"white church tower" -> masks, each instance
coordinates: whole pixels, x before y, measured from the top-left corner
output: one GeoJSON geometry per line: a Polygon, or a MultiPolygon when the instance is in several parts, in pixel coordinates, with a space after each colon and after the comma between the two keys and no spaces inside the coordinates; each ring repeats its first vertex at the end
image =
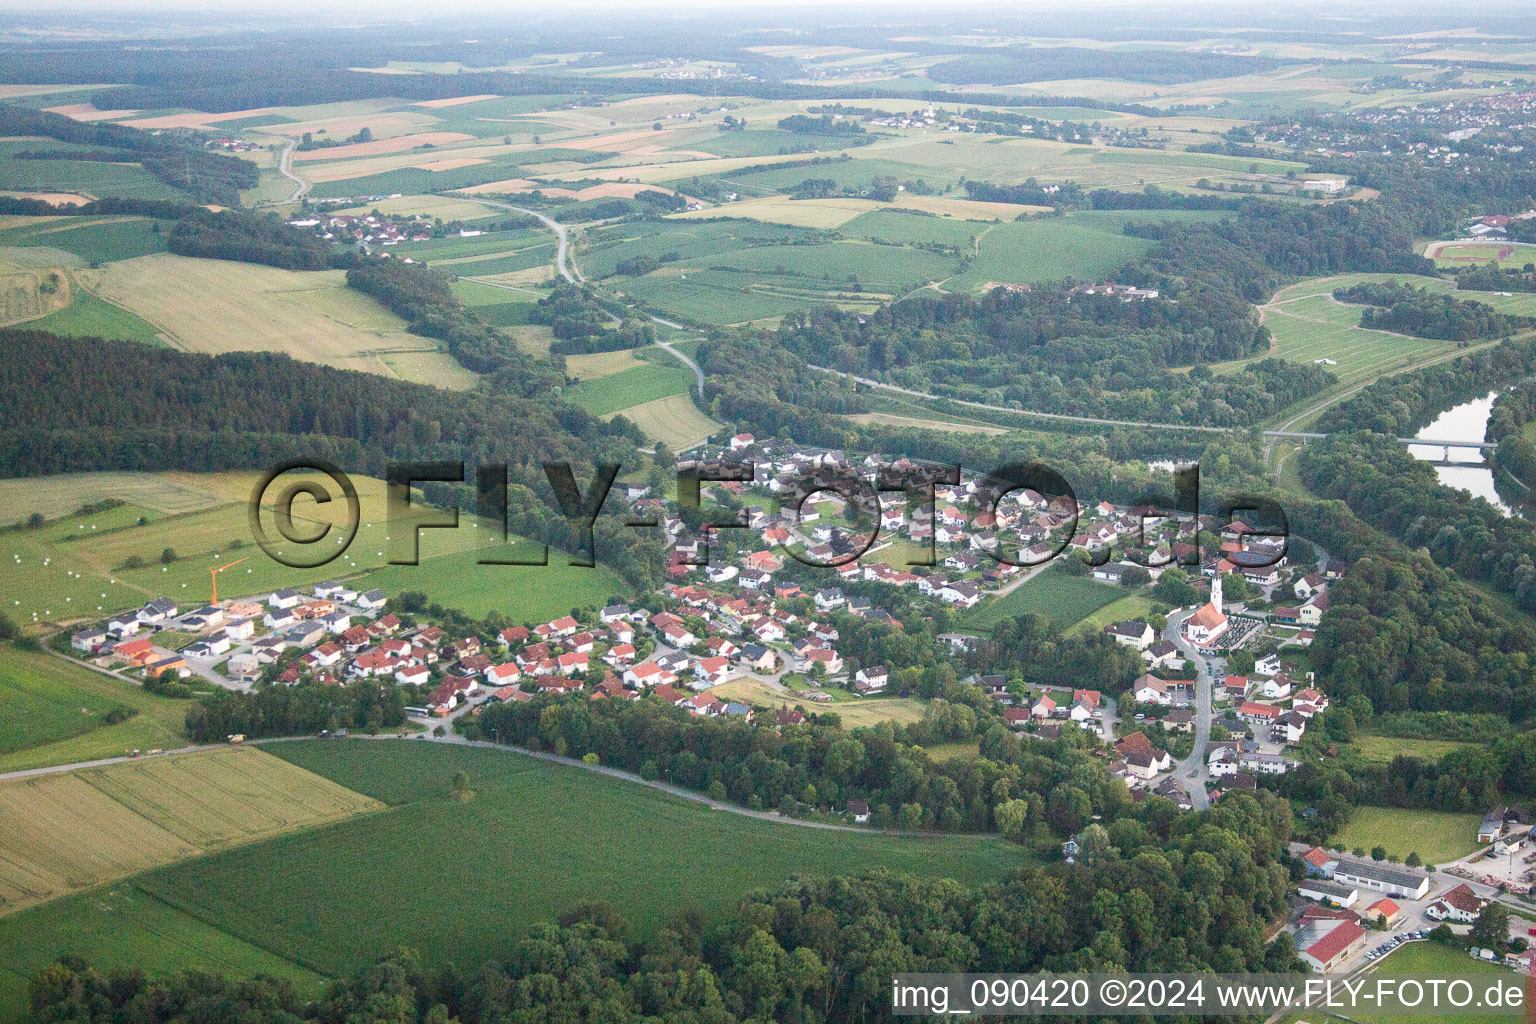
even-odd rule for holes
{"type": "Polygon", "coordinates": [[[1215,611],[1219,614],[1224,614],[1223,604],[1222,583],[1219,572],[1213,580],[1210,592],[1210,602],[1215,611]]]}

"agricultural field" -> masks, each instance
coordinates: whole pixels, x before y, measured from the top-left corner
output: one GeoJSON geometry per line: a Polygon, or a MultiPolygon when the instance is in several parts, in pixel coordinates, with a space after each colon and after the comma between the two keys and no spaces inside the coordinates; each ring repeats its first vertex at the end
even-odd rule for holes
{"type": "Polygon", "coordinates": [[[1007,428],[985,425],[954,422],[878,412],[851,414],[846,417],[849,421],[860,424],[871,424],[943,431],[965,434],[981,434],[993,436],[1009,433],[1007,428]]]}
{"type": "Polygon", "coordinates": [[[621,415],[630,420],[648,436],[658,441],[673,452],[685,451],[698,445],[721,430],[723,426],[700,410],[689,393],[682,393],[632,406],[608,416],[621,415]]]}
{"type": "Polygon", "coordinates": [[[26,327],[68,337],[92,337],[134,341],[158,347],[166,345],[158,328],[136,315],[101,299],[86,289],[77,285],[70,290],[70,301],[68,305],[39,318],[25,322],[26,327]]]}
{"type": "Polygon", "coordinates": [[[8,325],[35,319],[59,310],[69,302],[71,295],[70,281],[65,270],[60,267],[33,268],[12,262],[0,262],[0,323],[8,325]]]}
{"type": "Polygon", "coordinates": [[[41,775],[0,781],[0,914],[6,914],[165,863],[374,810],[383,805],[253,748],[227,748],[157,757],[65,773],[41,775]]]}
{"type": "Polygon", "coordinates": [[[623,371],[583,381],[567,391],[567,398],[594,415],[603,416],[674,395],[685,395],[695,382],[692,372],[680,364],[673,362],[666,365],[648,362],[623,371]]]}
{"type": "Polygon", "coordinates": [[[1204,219],[1205,211],[1157,211],[1134,213],[1092,211],[1059,218],[1046,218],[995,225],[979,233],[977,256],[965,271],[943,283],[945,290],[985,290],[994,284],[1010,283],[1027,284],[1070,277],[1082,280],[1096,279],[1111,275],[1129,260],[1150,248],[1152,242],[1122,233],[1124,225],[1133,221],[1186,220],[1204,219]]]}
{"type": "Polygon", "coordinates": [[[899,244],[938,244],[967,247],[971,245],[975,237],[988,227],[987,223],[937,216],[927,216],[887,209],[877,209],[861,215],[843,224],[840,230],[845,235],[899,244]]]}
{"type": "MultiPolygon", "coordinates": [[[[782,225],[727,221],[695,222],[674,218],[661,221],[645,221],[594,228],[586,233],[580,260],[583,273],[596,279],[614,275],[618,262],[634,256],[670,257],[675,254],[677,260],[690,260],[734,252],[755,245],[790,242],[819,237],[817,233],[782,225]]],[[[611,286],[624,289],[621,277],[611,286]]]]}
{"type": "Polygon", "coordinates": [[[118,163],[57,159],[34,160],[0,160],[0,189],[25,191],[30,193],[67,192],[83,193],[93,197],[116,197],[161,200],[187,200],[186,194],[162,182],[137,163],[118,163]]]}
{"type": "MultiPolygon", "coordinates": [[[[207,487],[210,477],[176,472],[159,473],[97,472],[22,478],[0,479],[0,526],[8,526],[38,512],[49,520],[71,514],[82,506],[109,500],[123,501],[140,506],[151,513],[181,513],[210,508],[224,500],[207,487]]],[[[91,519],[98,530],[113,523],[91,519]]]]}
{"type": "Polygon", "coordinates": [[[0,247],[45,247],[64,250],[73,253],[86,263],[93,264],[132,258],[165,251],[166,224],[146,217],[72,217],[68,218],[28,218],[32,223],[0,230],[0,247]]]}
{"type": "Polygon", "coordinates": [[[839,873],[881,866],[972,881],[996,878],[1026,862],[1018,846],[974,838],[907,839],[810,829],[745,818],[580,768],[541,762],[510,752],[479,749],[465,751],[409,741],[334,741],[274,744],[272,752],[354,791],[402,803],[391,811],[186,862],[136,879],[138,885],[167,904],[312,969],[328,973],[350,969],[388,949],[407,944],[433,960],[473,965],[502,952],[524,927],[596,894],[623,910],[638,933],[647,934],[682,908],[697,907],[714,921],[744,895],[799,872],[839,873]],[[471,884],[435,887],[429,914],[401,910],[421,906],[422,880],[440,871],[442,850],[472,851],[506,864],[560,864],[562,871],[488,870],[471,884]],[[474,796],[465,803],[447,798],[446,787],[460,768],[468,773],[474,796]]]}
{"type": "Polygon", "coordinates": [[[1124,588],[1094,580],[1089,577],[1072,576],[1047,568],[1000,598],[987,598],[964,616],[961,623],[967,628],[983,630],[990,628],[1003,619],[1031,613],[1043,614],[1058,628],[1065,629],[1125,596],[1124,588]]]}
{"type": "Polygon", "coordinates": [[[432,341],[408,333],[402,320],[371,298],[346,287],[342,271],[299,272],[249,264],[159,254],[108,264],[98,270],[76,271],[82,284],[101,298],[131,312],[160,329],[177,349],[215,354],[248,350],[284,352],[298,359],[344,368],[374,370],[373,358],[386,353],[437,350],[432,341]]]}
{"type": "Polygon", "coordinates": [[[1099,631],[1105,626],[1115,622],[1142,619],[1154,613],[1166,612],[1166,607],[1153,600],[1149,595],[1141,591],[1132,591],[1087,615],[1072,626],[1073,632],[1090,633],[1099,631]]]}
{"type": "Polygon", "coordinates": [[[1477,849],[1476,834],[1482,815],[1408,809],[1361,806],[1355,809],[1347,825],[1332,840],[1348,849],[1361,848],[1367,851],[1378,845],[1384,847],[1388,855],[1403,861],[1411,852],[1417,852],[1425,864],[1442,864],[1461,858],[1477,849]]]}
{"type": "Polygon", "coordinates": [[[231,747],[193,753],[147,758],[121,764],[80,770],[74,774],[121,805],[206,853],[298,829],[307,828],[380,809],[380,803],[252,747],[231,747]]]}
{"type": "Polygon", "coordinates": [[[123,755],[134,749],[169,749],[185,743],[184,723],[188,702],[155,696],[132,684],[39,651],[8,649],[0,663],[0,702],[8,711],[0,726],[0,773],[123,755]]]}

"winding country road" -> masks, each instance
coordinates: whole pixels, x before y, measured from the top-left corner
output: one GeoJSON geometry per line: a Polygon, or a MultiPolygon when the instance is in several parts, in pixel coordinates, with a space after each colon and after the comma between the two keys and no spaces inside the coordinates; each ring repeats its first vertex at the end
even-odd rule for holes
{"type": "Polygon", "coordinates": [[[669,342],[657,340],[656,344],[686,365],[694,373],[696,380],[696,391],[701,402],[704,396],[705,378],[701,368],[688,356],[676,348],[669,342]]]}
{"type": "Polygon", "coordinates": [[[290,137],[286,142],[284,148],[279,156],[277,169],[283,175],[295,183],[295,190],[286,202],[295,203],[300,202],[308,194],[312,187],[312,183],[300,176],[292,170],[292,157],[297,145],[297,141],[290,137]]]}
{"type": "Polygon", "coordinates": [[[511,211],[534,217],[556,233],[557,249],[555,259],[555,267],[560,276],[570,283],[577,284],[583,281],[579,271],[575,270],[573,261],[568,263],[568,238],[565,226],[541,212],[508,204],[466,195],[458,195],[457,198],[489,207],[511,211]]]}

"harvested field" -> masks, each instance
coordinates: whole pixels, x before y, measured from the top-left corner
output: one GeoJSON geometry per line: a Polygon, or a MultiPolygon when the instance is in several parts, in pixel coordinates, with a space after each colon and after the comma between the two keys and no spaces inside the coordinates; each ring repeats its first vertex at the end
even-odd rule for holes
{"type": "Polygon", "coordinates": [[[777,689],[755,679],[745,678],[727,682],[706,691],[721,700],[733,700],[761,707],[802,707],[818,712],[833,711],[840,716],[845,729],[872,726],[884,721],[889,721],[904,725],[921,720],[925,707],[920,701],[910,698],[871,698],[814,702],[797,698],[793,693],[777,689]]]}
{"type": "Polygon", "coordinates": [[[485,183],[456,190],[458,192],[470,194],[500,194],[531,190],[538,187],[538,183],[531,179],[518,177],[485,183]]]}
{"type": "MultiPolygon", "coordinates": [[[[98,197],[78,193],[54,192],[35,192],[8,190],[0,190],[1,197],[33,199],[59,206],[67,206],[82,205],[98,197]]],[[[38,218],[23,218],[23,222],[36,222],[38,218]]]]}
{"type": "Polygon", "coordinates": [[[112,263],[98,270],[78,271],[82,284],[107,301],[135,313],[164,332],[176,347],[195,352],[280,351],[299,359],[338,367],[373,370],[370,359],[383,352],[437,351],[432,341],[407,333],[403,321],[370,298],[347,288],[342,271],[298,272],[250,264],[158,254],[112,263]]]}
{"type": "Polygon", "coordinates": [[[0,914],[204,852],[341,819],[383,806],[254,748],[227,748],[127,762],[78,772],[39,776],[0,783],[0,914]]]}
{"type": "Polygon", "coordinates": [[[498,98],[498,94],[479,94],[418,102],[412,105],[433,109],[453,106],[498,98]]]}
{"type": "Polygon", "coordinates": [[[854,423],[869,423],[892,426],[938,430],[954,433],[997,435],[1008,433],[1007,428],[917,418],[884,413],[861,413],[845,417],[854,423]]]}
{"type": "Polygon", "coordinates": [[[1022,213],[1046,211],[1049,207],[1023,205],[995,202],[986,202],[943,196],[922,196],[904,192],[889,206],[900,209],[920,210],[944,217],[972,220],[1013,220],[1022,213]]]}
{"type": "MultiPolygon", "coordinates": [[[[220,122],[260,116],[272,113],[275,108],[254,108],[246,110],[217,113],[191,112],[153,117],[132,121],[129,126],[142,129],[155,129],[178,128],[192,129],[215,125],[220,122]]],[[[123,112],[131,116],[138,111],[123,112]]]]}
{"type": "Polygon", "coordinates": [[[566,366],[568,374],[581,380],[587,380],[610,375],[642,365],[630,349],[619,351],[566,356],[566,366]]]}
{"type": "MultiPolygon", "coordinates": [[[[97,472],[36,477],[0,479],[0,527],[21,521],[36,510],[50,520],[70,514],[83,505],[114,499],[133,505],[169,514],[200,511],[237,498],[211,493],[206,485],[210,477],[179,473],[97,472]]],[[[250,484],[244,485],[247,496],[250,484]]]]}
{"type": "Polygon", "coordinates": [[[68,275],[58,268],[33,269],[0,263],[0,324],[9,324],[36,319],[69,304],[71,291],[68,275]]]}
{"type": "Polygon", "coordinates": [[[697,407],[688,394],[670,396],[624,409],[602,418],[609,419],[616,415],[621,415],[633,422],[646,434],[664,444],[673,451],[682,451],[696,446],[721,429],[722,425],[714,421],[697,407]]]}
{"type": "Polygon", "coordinates": [[[294,153],[295,161],[324,161],[398,153],[419,148],[424,145],[437,146],[452,142],[472,140],[474,136],[457,132],[426,132],[312,150],[294,153]]]}
{"type": "Polygon", "coordinates": [[[382,807],[377,802],[294,767],[253,747],[233,747],[187,754],[165,756],[80,771],[77,775],[117,802],[204,852],[344,818],[382,807]]]}
{"type": "Polygon", "coordinates": [[[768,196],[673,215],[670,219],[681,220],[710,219],[724,217],[745,219],[803,227],[827,229],[834,228],[862,214],[881,208],[883,204],[871,200],[855,198],[835,198],[796,200],[786,196],[768,196]]]}
{"type": "Polygon", "coordinates": [[[0,783],[0,915],[158,865],[196,855],[196,847],[137,814],[75,774],[55,774],[0,783]]]}
{"type": "Polygon", "coordinates": [[[419,165],[420,169],[431,172],[441,172],[486,163],[483,159],[471,157],[451,158],[419,165]]]}

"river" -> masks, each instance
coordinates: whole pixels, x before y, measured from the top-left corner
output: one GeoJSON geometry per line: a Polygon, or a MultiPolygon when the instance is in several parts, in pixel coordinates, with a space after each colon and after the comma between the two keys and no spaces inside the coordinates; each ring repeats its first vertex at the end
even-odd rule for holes
{"type": "MultiPolygon", "coordinates": [[[[1457,465],[1434,467],[1441,483],[1486,500],[1506,515],[1512,514],[1511,508],[1497,493],[1492,469],[1487,466],[1484,454],[1480,449],[1453,449],[1448,454],[1457,465]]],[[[1454,441],[1482,441],[1497,392],[1490,392],[1487,396],[1469,401],[1447,409],[1414,436],[1454,441]]],[[[1430,445],[1410,445],[1410,451],[1417,459],[1439,460],[1444,452],[1441,447],[1430,445]]]]}

